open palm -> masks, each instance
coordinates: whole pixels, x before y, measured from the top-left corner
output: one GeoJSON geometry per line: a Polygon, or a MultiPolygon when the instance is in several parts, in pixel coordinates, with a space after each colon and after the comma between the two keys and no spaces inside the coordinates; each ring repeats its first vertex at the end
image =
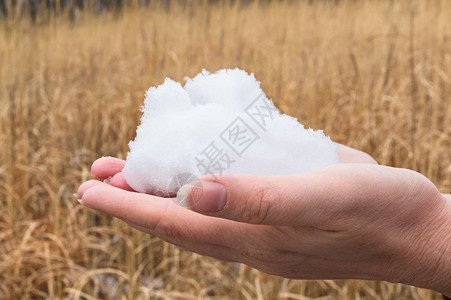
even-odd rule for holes
{"type": "Polygon", "coordinates": [[[444,226],[449,226],[450,203],[427,178],[411,170],[380,166],[367,154],[345,146],[340,146],[339,155],[344,164],[333,165],[311,173],[287,176],[256,176],[233,174],[225,174],[215,178],[207,176],[202,178],[204,193],[188,210],[165,198],[134,192],[127,184],[121,172],[125,162],[115,158],[101,158],[92,165],[92,174],[102,180],[110,177],[109,184],[95,180],[88,181],[80,186],[78,193],[83,205],[115,216],[141,231],[156,235],[169,242],[198,253],[229,261],[241,262],[265,272],[289,278],[306,279],[328,279],[351,278],[387,280],[443,290],[439,282],[441,273],[436,272],[436,266],[446,260],[445,265],[450,268],[449,249],[445,246],[450,239],[439,235],[444,226]],[[226,192],[226,205],[216,210],[205,210],[215,199],[216,190],[208,187],[221,186],[226,192]],[[431,247],[430,241],[445,244],[435,255],[421,255],[431,247]]]}

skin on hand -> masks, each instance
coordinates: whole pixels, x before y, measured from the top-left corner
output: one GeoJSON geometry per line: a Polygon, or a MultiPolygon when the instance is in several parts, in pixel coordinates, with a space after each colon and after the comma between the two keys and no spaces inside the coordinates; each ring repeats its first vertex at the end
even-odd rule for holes
{"type": "Polygon", "coordinates": [[[84,206],[116,216],[139,230],[156,235],[169,242],[198,253],[229,261],[241,262],[268,273],[295,279],[370,279],[404,283],[432,289],[445,294],[451,294],[451,234],[451,199],[441,194],[426,177],[410,170],[380,166],[367,154],[345,146],[339,146],[339,155],[344,164],[330,166],[311,173],[289,176],[256,176],[229,174],[215,177],[207,176],[200,178],[202,193],[193,195],[187,199],[191,210],[182,207],[167,199],[133,192],[126,182],[121,172],[125,162],[115,158],[101,158],[94,163],[91,170],[93,175],[100,179],[110,178],[110,184],[95,180],[87,181],[79,187],[78,194],[84,206]]]}

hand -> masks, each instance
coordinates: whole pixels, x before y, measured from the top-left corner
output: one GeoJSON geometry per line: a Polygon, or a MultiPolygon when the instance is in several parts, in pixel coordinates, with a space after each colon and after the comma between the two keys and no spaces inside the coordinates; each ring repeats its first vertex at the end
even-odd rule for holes
{"type": "Polygon", "coordinates": [[[198,253],[229,261],[241,262],[268,273],[294,279],[370,279],[404,283],[432,289],[450,295],[451,255],[450,251],[451,199],[441,194],[429,180],[420,174],[409,170],[380,166],[368,155],[343,145],[339,150],[340,159],[346,164],[333,165],[311,173],[289,176],[266,177],[228,174],[214,178],[208,175],[201,178],[202,194],[195,193],[188,198],[191,210],[186,209],[167,199],[133,192],[126,183],[121,172],[125,161],[113,158],[101,158],[92,165],[92,174],[101,179],[112,177],[109,185],[100,181],[91,180],[80,186],[78,193],[83,205],[118,217],[139,230],[156,235],[169,242],[198,253]]]}

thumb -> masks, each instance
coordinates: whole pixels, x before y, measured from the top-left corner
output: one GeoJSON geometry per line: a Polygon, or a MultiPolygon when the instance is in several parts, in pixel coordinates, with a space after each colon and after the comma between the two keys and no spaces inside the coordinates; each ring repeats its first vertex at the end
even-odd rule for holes
{"type": "Polygon", "coordinates": [[[324,190],[324,184],[318,184],[316,176],[302,174],[289,176],[258,176],[231,174],[225,174],[217,177],[207,176],[181,187],[177,194],[177,199],[181,205],[202,214],[229,219],[241,222],[257,224],[313,226],[320,223],[327,217],[325,203],[330,202],[324,190]]]}

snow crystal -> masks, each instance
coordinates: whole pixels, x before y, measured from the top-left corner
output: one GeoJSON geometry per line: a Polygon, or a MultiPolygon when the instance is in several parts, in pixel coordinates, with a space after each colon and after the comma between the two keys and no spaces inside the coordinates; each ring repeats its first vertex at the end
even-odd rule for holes
{"type": "Polygon", "coordinates": [[[123,173],[128,184],[136,191],[164,196],[173,196],[181,185],[201,175],[214,174],[237,173],[259,175],[287,175],[311,172],[326,166],[339,163],[336,145],[319,130],[305,129],[295,118],[280,113],[262,91],[253,74],[249,75],[244,71],[237,69],[225,69],[212,74],[204,71],[193,78],[185,78],[186,82],[185,86],[168,78],[159,87],[151,87],[146,94],[141,121],[135,140],[129,143],[130,150],[123,173]]]}

